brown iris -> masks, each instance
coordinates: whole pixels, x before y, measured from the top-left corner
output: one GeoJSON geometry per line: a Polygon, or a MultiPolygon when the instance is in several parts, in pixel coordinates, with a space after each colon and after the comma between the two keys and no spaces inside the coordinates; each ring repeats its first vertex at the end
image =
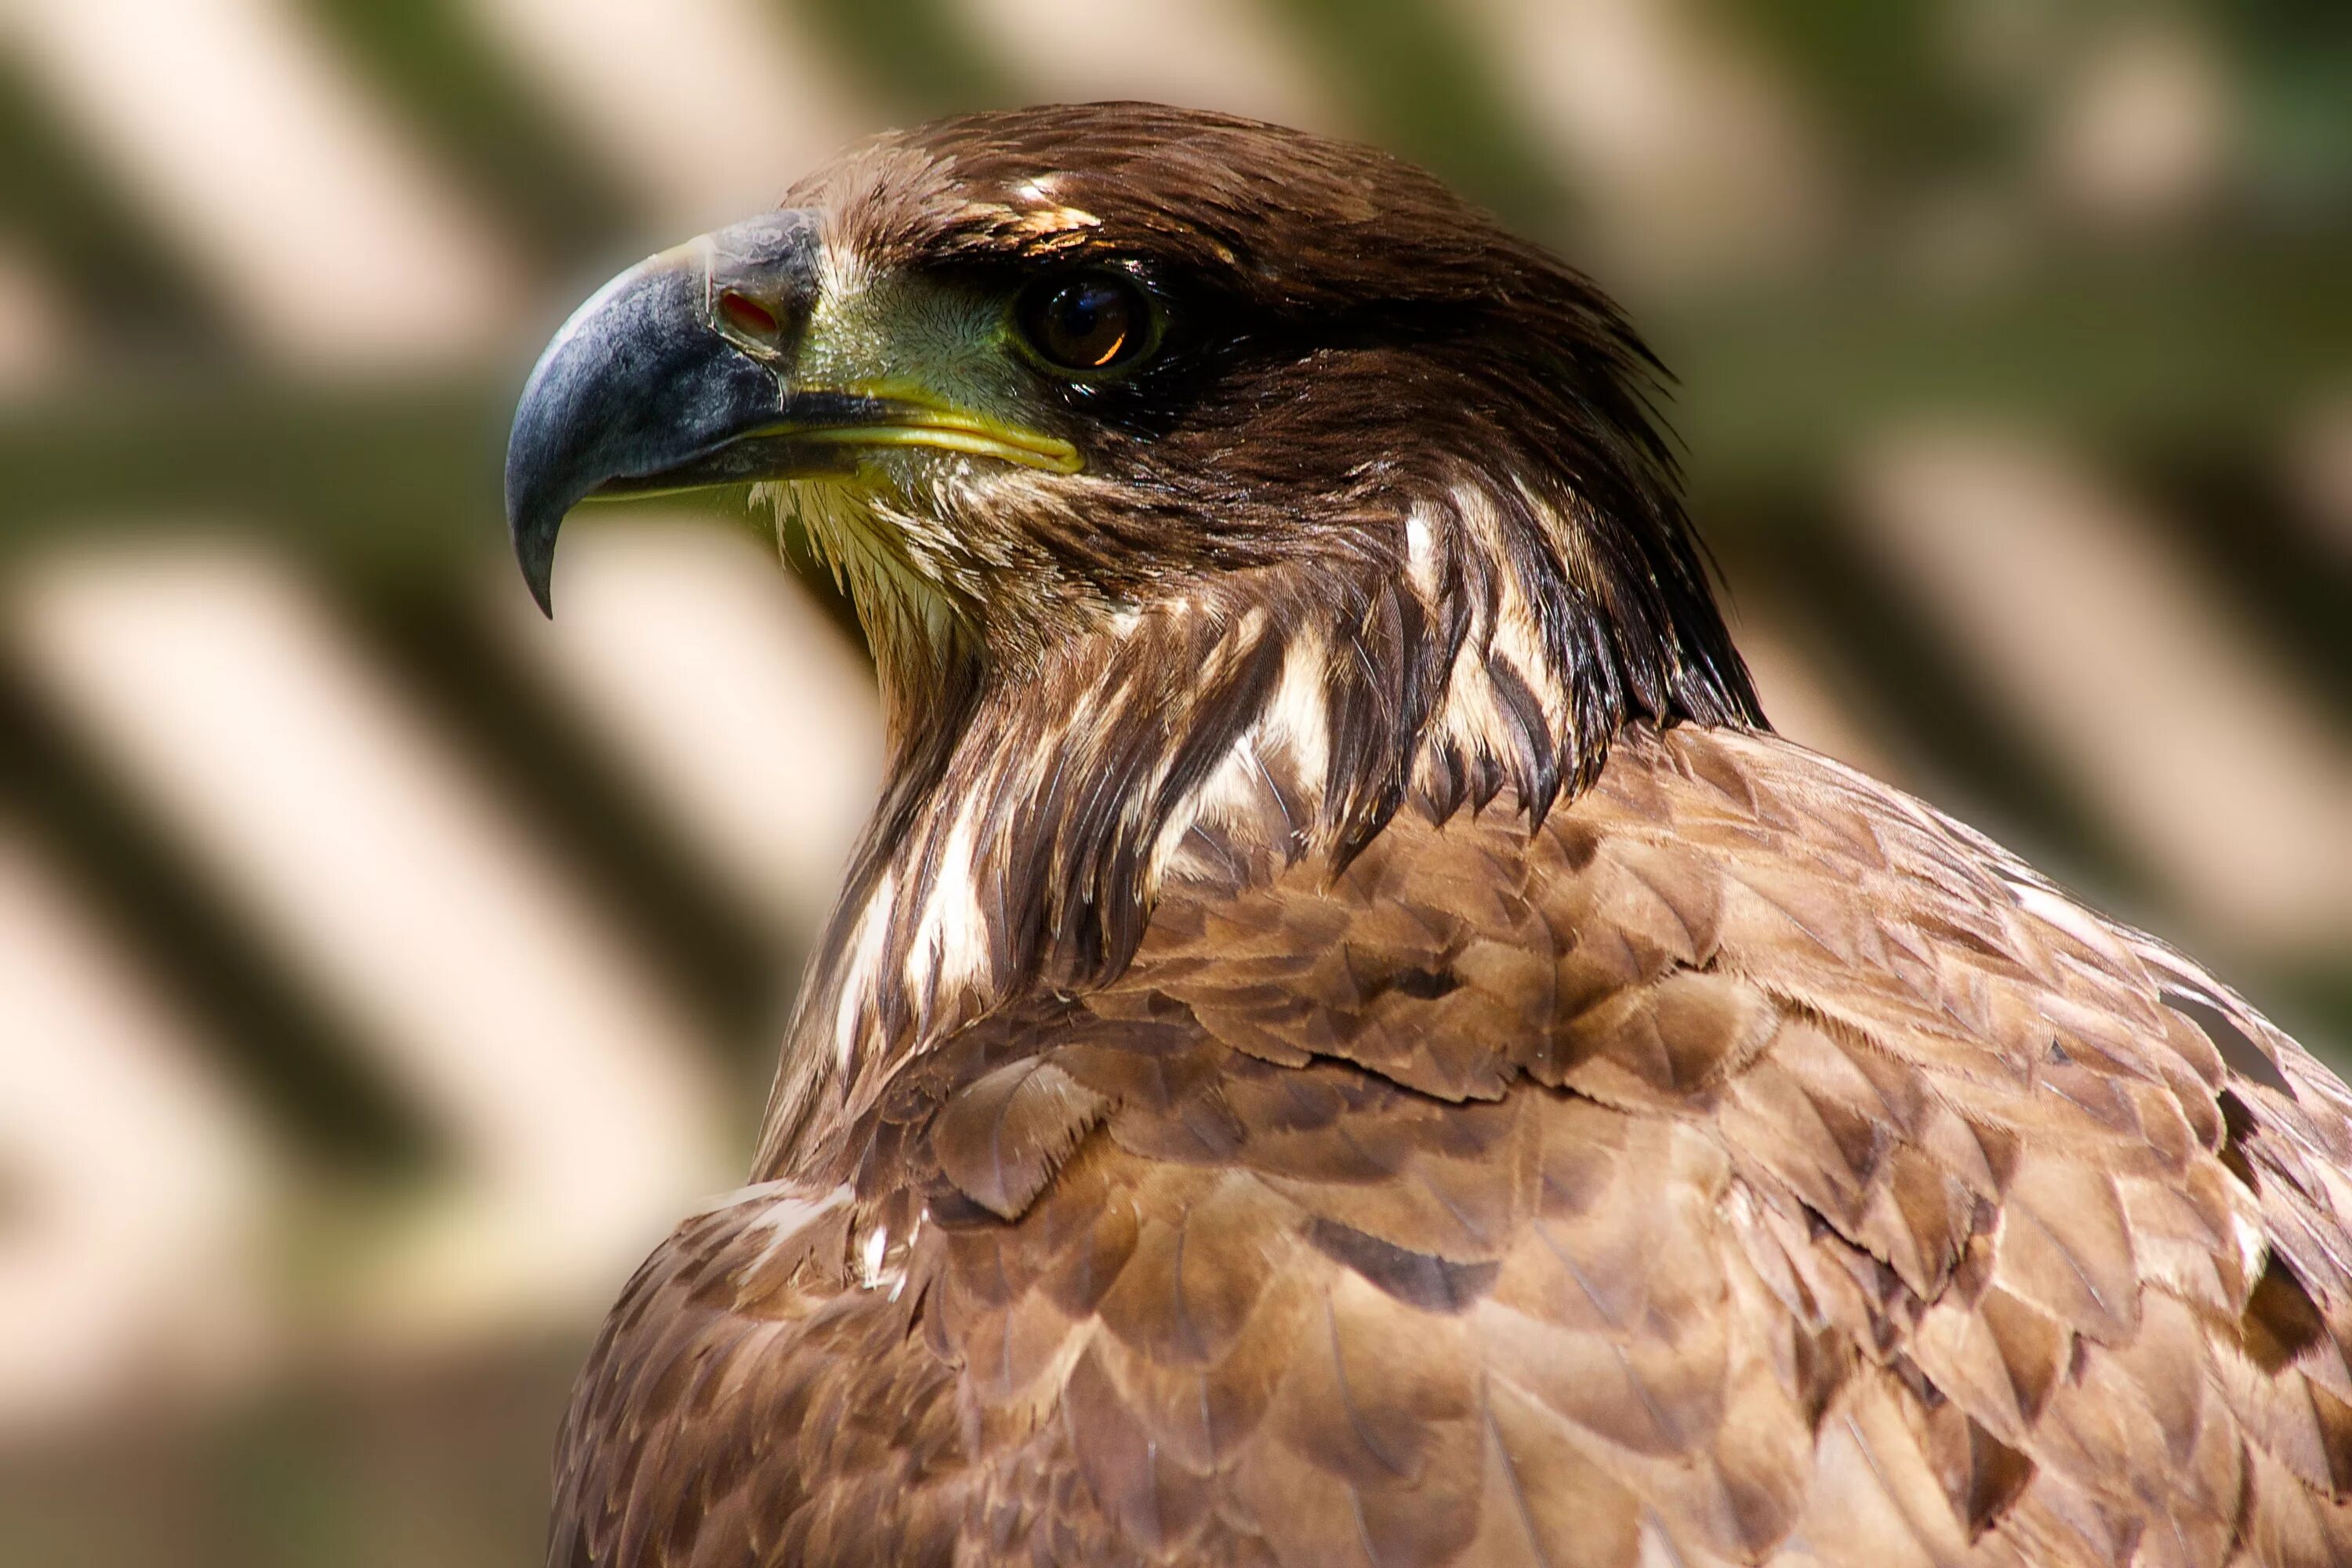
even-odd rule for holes
{"type": "Polygon", "coordinates": [[[1117,272],[1091,272],[1045,280],[1023,295],[1017,314],[1019,327],[1038,356],[1055,369],[1082,375],[1113,370],[1136,358],[1148,345],[1151,331],[1150,304],[1139,285],[1117,272]]]}

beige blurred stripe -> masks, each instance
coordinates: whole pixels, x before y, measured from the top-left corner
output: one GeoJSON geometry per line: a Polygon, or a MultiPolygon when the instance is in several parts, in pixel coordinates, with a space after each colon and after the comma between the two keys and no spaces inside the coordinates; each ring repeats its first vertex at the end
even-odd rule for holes
{"type": "Polygon", "coordinates": [[[268,1349],[264,1245],[274,1175],[258,1130],[17,829],[0,822],[0,1436],[128,1408],[150,1412],[182,1396],[219,1392],[244,1380],[268,1349]]]}
{"type": "Polygon", "coordinates": [[[2288,436],[2285,461],[2288,488],[2320,547],[2343,563],[2352,563],[2352,396],[2346,396],[2309,412],[2288,436]]]}
{"type": "Polygon", "coordinates": [[[398,140],[286,0],[17,0],[0,15],[0,47],[16,47],[94,145],[185,246],[238,315],[274,350],[301,360],[342,367],[436,361],[476,353],[511,319],[516,278],[499,243],[398,140]]]}
{"type": "Polygon", "coordinates": [[[68,366],[73,334],[47,283],[30,260],[0,237],[0,402],[15,401],[48,390],[68,366]]]}
{"type": "Polygon", "coordinates": [[[1779,251],[1810,235],[1822,212],[1823,178],[1784,86],[1735,47],[1733,37],[1685,0],[1464,0],[1459,15],[1484,44],[1499,79],[1577,184],[1599,219],[1589,238],[1622,264],[1702,272],[1779,251]]]}
{"type": "Polygon", "coordinates": [[[1131,97],[1215,110],[1330,132],[1345,130],[1339,114],[1298,59],[1289,37],[1252,0],[956,0],[982,33],[992,37],[1023,70],[1024,85],[1040,100],[1074,101],[1131,97]]]}
{"type": "Polygon", "coordinates": [[[341,637],[300,585],[268,560],[231,549],[146,549],[43,563],[15,585],[10,619],[29,667],[201,858],[213,877],[361,1024],[386,1067],[431,1113],[461,1158],[466,1201],[420,1253],[410,1284],[471,1302],[573,1302],[597,1296],[718,1170],[717,1094],[693,1034],[663,1003],[628,954],[341,637]]]}
{"type": "Polygon", "coordinates": [[[2063,200],[2087,216],[2128,226],[2180,216],[2218,194],[2232,174],[2232,143],[2243,121],[2243,108],[2234,100],[2233,71],[2223,49],[2189,16],[2151,6],[2143,16],[2127,12],[2105,27],[2107,36],[2078,52],[2046,118],[2043,174],[2063,200]]]}
{"type": "Polygon", "coordinates": [[[1889,441],[1866,461],[1860,480],[1870,540],[2040,743],[2218,938],[2306,952],[2337,952],[2352,934],[2352,753],[2236,628],[2154,526],[2065,456],[2025,438],[1947,430],[1889,441]]]}
{"type": "Polygon", "coordinates": [[[789,932],[808,935],[835,899],[849,849],[878,795],[883,746],[877,704],[864,660],[777,560],[773,550],[743,529],[689,513],[601,518],[593,508],[572,521],[558,569],[555,621],[543,621],[506,573],[499,584],[515,643],[570,692],[720,873],[789,932]]]}
{"type": "Polygon", "coordinates": [[[748,0],[471,0],[490,30],[567,107],[570,125],[649,202],[680,237],[772,207],[790,182],[818,163],[865,125],[866,110],[836,88],[843,75],[792,22],[788,5],[748,0]]]}

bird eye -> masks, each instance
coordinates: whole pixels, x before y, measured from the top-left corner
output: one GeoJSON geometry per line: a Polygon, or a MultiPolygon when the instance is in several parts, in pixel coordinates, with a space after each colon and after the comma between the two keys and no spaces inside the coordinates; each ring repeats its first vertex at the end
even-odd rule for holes
{"type": "Polygon", "coordinates": [[[1139,285],[1118,272],[1097,271],[1045,279],[1024,293],[1015,310],[1018,327],[1037,356],[1055,369],[1082,376],[1118,368],[1139,357],[1150,346],[1153,332],[1152,306],[1139,285]]]}

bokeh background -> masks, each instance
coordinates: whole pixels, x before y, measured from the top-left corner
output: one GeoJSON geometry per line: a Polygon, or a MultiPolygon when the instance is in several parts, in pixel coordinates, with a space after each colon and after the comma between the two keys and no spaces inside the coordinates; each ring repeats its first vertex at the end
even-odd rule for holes
{"type": "Polygon", "coordinates": [[[497,485],[506,414],[534,350],[578,297],[635,256],[753,210],[848,137],[944,110],[1053,98],[1150,95],[1369,138],[1424,162],[1583,263],[1632,306],[1675,371],[1692,489],[1773,711],[1794,735],[1934,796],[2128,917],[2189,946],[2324,1052],[2352,1042],[2352,18],[2339,0],[2242,0],[2209,7],[2071,0],[7,0],[0,5],[0,1560],[11,1564],[477,1565],[536,1560],[551,1434],[585,1341],[631,1265],[678,1213],[740,1169],[799,959],[879,771],[869,676],[837,602],[724,510],[611,510],[567,535],[558,624],[532,614],[505,555],[497,485]]]}

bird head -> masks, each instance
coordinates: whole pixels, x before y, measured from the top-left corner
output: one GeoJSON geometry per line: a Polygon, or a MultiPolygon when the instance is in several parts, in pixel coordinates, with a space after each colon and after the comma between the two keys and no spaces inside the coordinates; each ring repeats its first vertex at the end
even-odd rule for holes
{"type": "Polygon", "coordinates": [[[1654,362],[1591,283],[1411,167],[1377,152],[1234,118],[1137,104],[1101,104],[967,116],[873,140],[793,187],[778,209],[662,252],[606,285],[556,335],[524,391],[509,455],[506,497],[518,554],[543,606],[559,524],[586,497],[752,483],[845,579],[873,648],[892,752],[884,795],[812,963],[772,1108],[763,1168],[784,1169],[835,1111],[866,1103],[907,1055],[1031,979],[1083,989],[1129,961],[1168,879],[1231,881],[1318,856],[1338,875],[1414,799],[1435,820],[1504,799],[1531,823],[1594,777],[1624,724],[1761,721],[1683,516],[1668,447],[1649,414],[1654,362]]]}
{"type": "Polygon", "coordinates": [[[1390,584],[1411,579],[1428,606],[1521,638],[1524,684],[1590,687],[1588,707],[1715,717],[1753,707],[1682,521],[1669,453],[1648,413],[1652,361],[1619,315],[1588,281],[1412,167],[1378,152],[1228,117],[1137,104],[1100,104],[962,117],[866,142],[790,191],[780,209],[666,250],[616,279],[572,317],[537,365],[517,418],[507,473],[510,527],[530,588],[545,607],[558,525],[583,498],[752,482],[830,558],[857,599],[887,689],[959,656],[1017,676],[1067,647],[1175,606],[1225,620],[1297,601],[1298,616],[1361,616],[1390,584]]]}

